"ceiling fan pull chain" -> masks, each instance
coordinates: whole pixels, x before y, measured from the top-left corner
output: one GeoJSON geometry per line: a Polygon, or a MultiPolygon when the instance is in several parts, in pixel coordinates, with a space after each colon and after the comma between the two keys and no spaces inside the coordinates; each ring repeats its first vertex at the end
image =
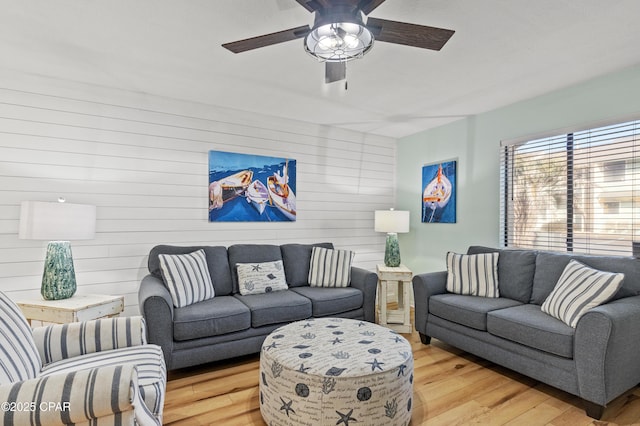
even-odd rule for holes
{"type": "Polygon", "coordinates": [[[346,92],[348,89],[348,81],[346,76],[347,74],[346,75],[347,62],[345,62],[345,85],[344,87],[346,92]]]}

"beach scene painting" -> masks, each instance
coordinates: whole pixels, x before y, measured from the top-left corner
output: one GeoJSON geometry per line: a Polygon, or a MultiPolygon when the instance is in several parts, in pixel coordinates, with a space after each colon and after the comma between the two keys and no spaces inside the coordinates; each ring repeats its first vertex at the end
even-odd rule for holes
{"type": "Polygon", "coordinates": [[[439,163],[426,165],[422,169],[422,223],[456,223],[456,160],[439,163]]]}
{"type": "Polygon", "coordinates": [[[209,222],[236,222],[253,221],[270,222],[295,221],[297,213],[296,206],[296,160],[283,158],[218,151],[209,151],[209,186],[208,190],[209,204],[209,222]]]}

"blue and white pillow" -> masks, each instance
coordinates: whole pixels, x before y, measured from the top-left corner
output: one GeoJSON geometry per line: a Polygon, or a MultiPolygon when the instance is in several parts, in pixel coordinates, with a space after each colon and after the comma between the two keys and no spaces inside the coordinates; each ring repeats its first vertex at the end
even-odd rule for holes
{"type": "Polygon", "coordinates": [[[176,255],[169,255],[163,254],[159,255],[160,268],[166,285],[170,293],[175,307],[182,307],[213,298],[215,294],[213,285],[208,268],[205,251],[201,249],[192,253],[176,255]]]}
{"type": "Polygon", "coordinates": [[[240,263],[236,264],[237,275],[238,277],[239,290],[242,295],[261,294],[276,291],[287,290],[288,288],[284,271],[282,259],[277,261],[258,263],[240,263]]]}
{"type": "Polygon", "coordinates": [[[606,302],[612,298],[621,287],[624,279],[624,274],[601,271],[587,266],[577,261],[572,259],[564,270],[553,290],[540,307],[542,311],[562,321],[573,328],[577,326],[578,320],[589,310],[606,302]]]}
{"type": "Polygon", "coordinates": [[[446,257],[447,269],[447,278],[446,289],[448,292],[462,295],[467,295],[496,298],[499,297],[498,276],[498,270],[497,265],[499,256],[498,252],[476,254],[470,255],[459,254],[448,252],[446,257]]]}

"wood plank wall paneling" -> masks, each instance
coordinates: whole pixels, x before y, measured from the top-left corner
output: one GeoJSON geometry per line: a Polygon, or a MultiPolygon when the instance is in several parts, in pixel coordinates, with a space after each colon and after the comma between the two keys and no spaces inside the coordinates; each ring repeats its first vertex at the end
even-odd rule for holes
{"type": "Polygon", "coordinates": [[[21,200],[54,201],[61,195],[69,202],[95,204],[97,208],[97,234],[94,240],[72,242],[79,293],[124,294],[126,315],[138,314],[137,291],[140,280],[146,275],[147,253],[156,244],[194,245],[198,244],[229,245],[236,243],[272,243],[332,241],[338,247],[356,250],[355,264],[371,270],[383,259],[384,235],[373,232],[373,210],[393,207],[395,200],[396,140],[354,132],[137,93],[33,76],[18,76],[0,70],[0,184],[0,289],[15,299],[39,297],[39,292],[46,242],[22,240],[17,237],[21,200]],[[217,150],[292,158],[297,160],[297,192],[298,220],[292,223],[208,223],[208,150],[217,150]]]}

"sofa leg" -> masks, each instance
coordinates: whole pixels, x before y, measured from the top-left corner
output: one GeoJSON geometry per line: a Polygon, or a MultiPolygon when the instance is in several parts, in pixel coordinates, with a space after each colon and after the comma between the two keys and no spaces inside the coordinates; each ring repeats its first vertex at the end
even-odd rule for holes
{"type": "Polygon", "coordinates": [[[585,408],[586,414],[590,417],[596,420],[600,420],[602,417],[604,412],[605,406],[600,405],[589,401],[584,401],[583,399],[583,401],[585,408]]]}
{"type": "Polygon", "coordinates": [[[419,333],[420,339],[422,343],[426,345],[430,344],[431,338],[431,337],[425,334],[421,333],[419,333]]]}

